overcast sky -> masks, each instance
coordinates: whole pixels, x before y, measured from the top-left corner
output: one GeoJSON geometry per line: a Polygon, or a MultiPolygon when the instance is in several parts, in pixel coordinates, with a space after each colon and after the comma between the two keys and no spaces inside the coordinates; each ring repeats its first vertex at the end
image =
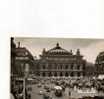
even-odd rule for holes
{"type": "Polygon", "coordinates": [[[67,38],[15,38],[15,42],[18,47],[18,43],[20,40],[21,44],[21,47],[25,47],[31,52],[33,56],[35,56],[39,57],[39,56],[42,52],[43,48],[47,48],[45,49],[48,50],[54,47],[55,47],[57,42],[59,43],[61,47],[69,51],[72,49],[74,54],[75,54],[77,49],[80,49],[81,53],[87,61],[94,63],[95,60],[97,55],[100,53],[98,52],[104,51],[104,39],[75,39],[69,38],[71,39],[67,38]]]}
{"type": "MultiPolygon", "coordinates": [[[[54,38],[58,33],[62,37],[63,37],[68,34],[76,34],[77,37],[80,33],[83,37],[85,37],[89,34],[88,38],[91,37],[104,37],[101,33],[104,33],[102,30],[103,30],[103,19],[104,19],[103,15],[104,11],[102,9],[104,0],[12,0],[12,2],[8,2],[11,4],[8,8],[10,12],[6,15],[3,10],[4,17],[0,19],[0,23],[5,22],[1,19],[6,17],[7,19],[7,15],[9,19],[8,21],[4,20],[9,23],[9,25],[7,24],[8,33],[9,32],[13,34],[18,33],[19,33],[19,36],[23,34],[25,34],[23,35],[29,34],[33,37],[40,34],[41,35],[37,37],[44,36],[45,38],[45,34],[49,34],[47,35],[52,36],[54,35],[54,38]]],[[[41,52],[43,48],[49,49],[55,46],[55,45],[58,41],[62,47],[68,50],[73,49],[74,53],[77,48],[80,48],[82,53],[88,61],[94,62],[95,58],[98,54],[100,51],[104,50],[104,45],[103,40],[81,40],[63,39],[19,39],[15,41],[21,40],[22,46],[26,46],[31,52],[34,56],[38,56],[41,52]]],[[[6,30],[5,26],[3,29],[6,30]]],[[[79,36],[79,38],[82,37],[82,36],[79,36]]]]}

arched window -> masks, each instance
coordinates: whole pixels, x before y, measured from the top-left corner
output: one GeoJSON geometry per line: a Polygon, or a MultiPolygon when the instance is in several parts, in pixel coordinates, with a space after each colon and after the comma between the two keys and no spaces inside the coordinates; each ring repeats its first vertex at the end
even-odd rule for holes
{"type": "Polygon", "coordinates": [[[66,71],[65,76],[68,77],[68,73],[66,71]]]}
{"type": "Polygon", "coordinates": [[[57,69],[57,64],[54,64],[53,67],[53,69],[57,69]]]}
{"type": "Polygon", "coordinates": [[[71,77],[73,77],[73,71],[71,74],[71,77]]]}
{"type": "Polygon", "coordinates": [[[68,69],[68,65],[67,66],[66,64],[65,69],[68,69]]]}
{"type": "Polygon", "coordinates": [[[51,72],[49,72],[48,75],[49,77],[52,76],[51,72]]]}
{"type": "Polygon", "coordinates": [[[47,76],[46,75],[44,71],[43,73],[43,77],[47,76]]]}
{"type": "Polygon", "coordinates": [[[60,69],[60,65],[58,63],[57,68],[58,69],[60,69]]]}
{"type": "Polygon", "coordinates": [[[55,72],[54,76],[57,76],[57,73],[55,72]]]}
{"type": "Polygon", "coordinates": [[[63,67],[64,66],[60,65],[60,69],[63,69],[63,67]]]}
{"type": "Polygon", "coordinates": [[[40,73],[38,72],[35,74],[38,76],[40,76],[40,73]]]}
{"type": "Polygon", "coordinates": [[[71,69],[73,69],[73,64],[71,64],[71,69]]]}
{"type": "Polygon", "coordinates": [[[62,72],[60,72],[60,76],[63,76],[62,72]]]}
{"type": "Polygon", "coordinates": [[[78,65],[77,67],[78,71],[80,69],[80,65],[78,65]]]}
{"type": "Polygon", "coordinates": [[[80,72],[79,73],[78,71],[77,76],[80,77],[80,72]]]}

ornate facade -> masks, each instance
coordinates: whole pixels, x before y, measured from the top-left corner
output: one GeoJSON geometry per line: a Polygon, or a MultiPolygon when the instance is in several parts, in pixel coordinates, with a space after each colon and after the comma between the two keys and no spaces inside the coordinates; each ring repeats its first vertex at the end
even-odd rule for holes
{"type": "Polygon", "coordinates": [[[84,57],[80,54],[80,50],[78,48],[76,54],[74,55],[72,51],[73,50],[68,51],[64,49],[61,47],[60,46],[58,42],[55,47],[51,49],[46,51],[44,48],[43,51],[41,55],[40,54],[40,58],[38,61],[37,59],[35,63],[36,65],[35,72],[36,76],[43,77],[82,77],[85,75],[85,71],[86,61],[82,58],[84,57]]]}
{"type": "Polygon", "coordinates": [[[25,72],[27,71],[29,75],[30,74],[31,74],[33,70],[34,63],[34,59],[32,55],[29,51],[29,49],[28,51],[25,47],[21,47],[20,44],[20,42],[18,42],[18,47],[15,47],[15,56],[14,63],[13,67],[14,67],[13,71],[13,75],[20,77],[24,77],[25,72]]]}
{"type": "MultiPolygon", "coordinates": [[[[27,48],[23,47],[20,46],[20,42],[18,42],[18,47],[16,47],[16,44],[14,42],[14,38],[11,38],[11,69],[10,82],[11,80],[10,86],[11,88],[10,89],[12,94],[15,94],[16,99],[19,97],[16,97],[17,96],[19,95],[17,93],[21,94],[19,93],[23,94],[23,93],[25,88],[26,91],[24,92],[27,92],[26,88],[24,87],[24,83],[26,87],[26,79],[31,76],[33,69],[34,59],[32,55],[27,48]]],[[[20,98],[23,99],[23,96],[22,94],[22,97],[20,97],[18,98],[20,99],[20,98]]],[[[27,97],[25,98],[27,99],[27,97]]]]}

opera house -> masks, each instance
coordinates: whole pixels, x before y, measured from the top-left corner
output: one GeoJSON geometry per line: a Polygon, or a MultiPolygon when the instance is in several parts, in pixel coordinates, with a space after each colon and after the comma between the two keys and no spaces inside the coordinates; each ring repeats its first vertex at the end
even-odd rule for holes
{"type": "Polygon", "coordinates": [[[86,64],[86,60],[84,60],[82,55],[81,54],[79,49],[78,48],[75,54],[73,54],[72,50],[68,51],[60,46],[58,42],[56,45],[56,46],[51,49],[48,50],[44,49],[43,50],[42,54],[40,55],[40,59],[35,60],[34,64],[35,66],[35,70],[34,72],[37,77],[75,77],[79,78],[77,77],[81,77],[85,76],[85,70],[86,64]]]}

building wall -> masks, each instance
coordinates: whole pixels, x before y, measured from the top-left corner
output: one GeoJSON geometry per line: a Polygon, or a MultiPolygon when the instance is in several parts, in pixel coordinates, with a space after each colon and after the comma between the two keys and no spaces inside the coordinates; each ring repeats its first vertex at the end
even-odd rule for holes
{"type": "Polygon", "coordinates": [[[29,75],[30,74],[33,72],[34,60],[32,55],[25,47],[21,47],[20,44],[20,43],[19,41],[17,48],[15,45],[15,49],[13,45],[14,43],[12,39],[12,41],[11,45],[12,43],[11,48],[11,72],[13,76],[24,77],[26,69],[27,70],[29,75]]]}
{"type": "Polygon", "coordinates": [[[64,55],[57,54],[59,55],[55,55],[49,54],[51,55],[47,54],[49,55],[43,55],[42,53],[41,58],[41,60],[40,58],[36,64],[35,63],[36,67],[35,72],[36,76],[45,77],[54,77],[52,76],[56,77],[60,76],[58,77],[81,77],[85,76],[85,70],[86,62],[87,61],[83,60],[82,56],[78,55],[80,56],[74,55],[66,55],[62,54],[64,55]]]}
{"type": "Polygon", "coordinates": [[[41,73],[37,75],[44,76],[68,76],[66,77],[71,76],[71,77],[76,76],[83,76],[84,74],[83,68],[84,64],[79,64],[78,66],[75,62],[75,64],[71,63],[73,64],[67,64],[69,63],[65,64],[67,63],[60,64],[62,63],[54,63],[56,64],[52,63],[50,64],[46,63],[45,64],[41,65],[43,64],[37,65],[41,68],[36,72],[40,73],[39,72],[41,73]]]}

